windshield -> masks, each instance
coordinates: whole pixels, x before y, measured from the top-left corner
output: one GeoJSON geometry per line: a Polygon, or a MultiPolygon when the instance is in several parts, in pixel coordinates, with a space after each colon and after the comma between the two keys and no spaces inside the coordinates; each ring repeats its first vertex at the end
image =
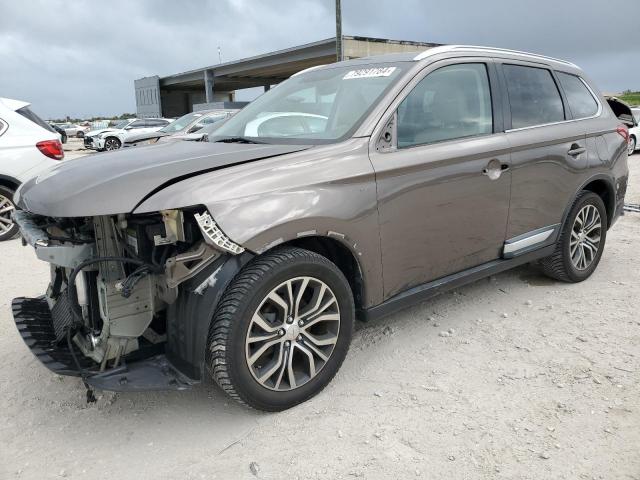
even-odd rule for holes
{"type": "Polygon", "coordinates": [[[203,114],[198,112],[194,112],[185,115],[170,123],[158,131],[165,133],[174,133],[184,129],[194,121],[199,118],[203,116],[203,114]]]}
{"type": "Polygon", "coordinates": [[[248,138],[260,138],[260,142],[277,143],[326,143],[340,140],[352,134],[380,98],[399,77],[406,65],[402,63],[387,63],[374,65],[344,66],[315,70],[292,77],[261,96],[223,124],[216,132],[212,141],[241,137],[248,138]]]}

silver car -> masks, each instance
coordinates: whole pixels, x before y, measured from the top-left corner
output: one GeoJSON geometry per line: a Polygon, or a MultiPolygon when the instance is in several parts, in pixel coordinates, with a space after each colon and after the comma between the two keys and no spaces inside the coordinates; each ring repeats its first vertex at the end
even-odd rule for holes
{"type": "Polygon", "coordinates": [[[195,134],[200,131],[203,127],[225,121],[239,110],[217,110],[208,110],[189,113],[179,118],[157,131],[138,134],[130,136],[124,143],[122,147],[128,147],[155,144],[162,138],[176,140],[185,138],[190,141],[189,135],[195,134]]]}

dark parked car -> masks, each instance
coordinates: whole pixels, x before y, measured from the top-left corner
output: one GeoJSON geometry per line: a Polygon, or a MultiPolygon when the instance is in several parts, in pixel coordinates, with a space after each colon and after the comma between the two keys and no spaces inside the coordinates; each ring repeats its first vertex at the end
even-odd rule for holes
{"type": "Polygon", "coordinates": [[[62,145],[63,144],[67,144],[68,138],[66,131],[57,125],[49,123],[50,127],[54,129],[60,136],[62,145]]]}
{"type": "Polygon", "coordinates": [[[34,247],[37,256],[53,265],[51,283],[44,297],[14,299],[13,312],[19,331],[38,358],[55,373],[81,376],[89,387],[110,390],[186,389],[210,375],[233,399],[261,410],[283,410],[313,397],[332,380],[347,354],[355,320],[385,316],[455,286],[538,260],[548,276],[567,283],[587,280],[600,261],[608,231],[622,212],[628,174],[627,153],[628,133],[586,74],[569,62],[507,50],[452,46],[434,48],[421,54],[400,54],[346,61],[302,72],[268,91],[214,131],[207,142],[175,142],[111,152],[108,162],[98,156],[63,164],[27,183],[17,192],[15,219],[26,242],[34,247]]]}

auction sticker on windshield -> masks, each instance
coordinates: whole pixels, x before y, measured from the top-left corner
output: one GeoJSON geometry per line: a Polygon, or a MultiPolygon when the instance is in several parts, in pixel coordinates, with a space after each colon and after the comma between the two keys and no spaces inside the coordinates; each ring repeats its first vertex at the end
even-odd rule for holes
{"type": "Polygon", "coordinates": [[[343,78],[344,80],[349,79],[365,78],[380,77],[386,77],[391,75],[395,71],[396,67],[380,67],[376,68],[370,68],[364,69],[354,70],[347,72],[343,78]]]}

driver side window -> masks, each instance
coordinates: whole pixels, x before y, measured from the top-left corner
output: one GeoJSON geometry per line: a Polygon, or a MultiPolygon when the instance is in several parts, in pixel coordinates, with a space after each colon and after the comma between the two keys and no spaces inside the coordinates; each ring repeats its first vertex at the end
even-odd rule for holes
{"type": "Polygon", "coordinates": [[[490,134],[493,130],[493,120],[490,89],[486,64],[468,63],[443,67],[429,74],[419,82],[399,106],[397,112],[397,126],[398,148],[405,148],[413,146],[434,143],[459,138],[490,134]]]}

